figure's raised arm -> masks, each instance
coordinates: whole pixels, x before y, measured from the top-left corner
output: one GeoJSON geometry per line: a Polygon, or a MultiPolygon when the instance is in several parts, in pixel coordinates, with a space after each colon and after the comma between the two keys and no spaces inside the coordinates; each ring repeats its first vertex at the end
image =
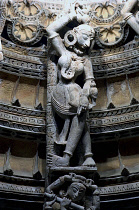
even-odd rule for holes
{"type": "Polygon", "coordinates": [[[70,13],[67,14],[63,16],[58,19],[57,19],[46,28],[47,34],[48,34],[48,38],[52,40],[51,41],[53,45],[53,46],[59,55],[59,56],[63,56],[61,55],[66,54],[66,50],[67,51],[60,36],[59,35],[58,31],[59,31],[66,26],[69,22],[73,21],[73,19],[75,19],[77,15],[76,16],[76,11],[74,10],[76,10],[75,6],[74,6],[70,13]]]}

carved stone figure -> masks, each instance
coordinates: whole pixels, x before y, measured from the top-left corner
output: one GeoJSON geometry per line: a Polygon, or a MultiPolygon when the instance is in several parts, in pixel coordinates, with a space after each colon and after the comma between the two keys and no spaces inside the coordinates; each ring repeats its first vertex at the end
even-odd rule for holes
{"type": "Polygon", "coordinates": [[[62,176],[47,187],[45,195],[47,199],[51,199],[51,201],[47,201],[45,204],[45,209],[53,209],[53,203],[56,207],[55,201],[60,204],[60,209],[62,210],[71,209],[81,209],[79,210],[86,209],[90,210],[93,209],[99,209],[99,195],[98,188],[94,183],[93,185],[93,180],[89,179],[86,179],[85,177],[78,175],[72,173],[72,174],[62,176]],[[59,195],[56,195],[58,191],[59,195]]]}
{"type": "Polygon", "coordinates": [[[55,21],[47,27],[48,38],[49,38],[59,57],[58,62],[57,68],[58,74],[58,82],[53,92],[52,97],[52,104],[53,108],[58,115],[65,120],[65,123],[59,137],[56,141],[57,144],[64,144],[66,145],[63,157],[58,156],[54,155],[50,155],[49,162],[54,166],[69,166],[69,162],[82,136],[82,139],[85,152],[84,156],[85,160],[82,166],[90,166],[94,167],[95,163],[92,157],[91,142],[89,130],[86,121],[87,114],[88,110],[94,106],[97,95],[97,90],[94,78],[91,60],[88,55],[88,49],[93,47],[94,43],[95,32],[93,28],[87,24],[89,17],[84,14],[79,4],[75,4],[71,12],[67,15],[63,16],[55,21]],[[64,43],[58,32],[59,30],[64,28],[65,25],[76,19],[81,24],[66,33],[64,39],[64,43]],[[83,74],[84,76],[84,83],[82,88],[80,84],[77,84],[76,79],[83,74]],[[90,104],[89,98],[93,101],[90,104]]]}

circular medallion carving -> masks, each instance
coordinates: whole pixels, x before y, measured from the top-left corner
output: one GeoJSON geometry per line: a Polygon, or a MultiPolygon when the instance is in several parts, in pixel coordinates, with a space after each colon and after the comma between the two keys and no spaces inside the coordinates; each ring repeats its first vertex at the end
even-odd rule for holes
{"type": "Polygon", "coordinates": [[[16,42],[22,45],[23,44],[33,45],[34,44],[40,41],[43,35],[43,33],[41,33],[40,27],[32,23],[28,23],[22,22],[18,20],[16,20],[16,21],[11,24],[11,23],[8,24],[7,29],[8,34],[10,38],[13,42],[16,42]]]}
{"type": "Polygon", "coordinates": [[[114,24],[109,26],[103,27],[98,28],[97,31],[96,41],[97,45],[104,48],[105,47],[113,47],[113,46],[117,47],[122,43],[124,43],[128,36],[129,32],[129,28],[127,27],[123,27],[122,24],[118,23],[114,24]]]}
{"type": "Polygon", "coordinates": [[[15,14],[19,16],[19,17],[24,19],[26,17],[31,18],[29,17],[40,15],[42,12],[42,6],[38,3],[34,2],[30,2],[27,0],[26,1],[22,1],[14,4],[14,10],[15,14]]]}
{"type": "Polygon", "coordinates": [[[92,15],[92,20],[96,22],[97,24],[110,23],[114,22],[116,19],[116,18],[120,16],[121,6],[122,5],[115,5],[108,2],[104,2],[106,3],[100,3],[96,5],[92,12],[91,17],[92,15]]]}

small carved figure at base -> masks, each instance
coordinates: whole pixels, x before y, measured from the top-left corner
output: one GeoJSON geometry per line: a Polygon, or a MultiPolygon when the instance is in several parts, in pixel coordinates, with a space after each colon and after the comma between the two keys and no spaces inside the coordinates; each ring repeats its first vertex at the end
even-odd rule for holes
{"type": "Polygon", "coordinates": [[[49,209],[53,209],[53,204],[55,205],[55,204],[59,204],[60,210],[73,209],[85,210],[94,209],[94,210],[99,209],[98,200],[98,199],[96,203],[96,198],[98,198],[99,198],[99,194],[97,192],[96,194],[97,190],[98,187],[94,184],[93,180],[87,179],[83,176],[77,175],[73,173],[71,174],[62,176],[47,187],[46,192],[44,195],[46,196],[47,200],[51,199],[52,201],[46,201],[45,206],[49,209]],[[57,202],[54,204],[54,200],[55,201],[57,202]],[[57,195],[58,193],[59,191],[59,195],[57,195]]]}

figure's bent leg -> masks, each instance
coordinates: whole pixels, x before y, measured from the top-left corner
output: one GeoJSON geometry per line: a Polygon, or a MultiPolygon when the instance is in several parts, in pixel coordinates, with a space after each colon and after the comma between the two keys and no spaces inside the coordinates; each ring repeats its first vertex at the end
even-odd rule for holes
{"type": "Polygon", "coordinates": [[[83,144],[85,151],[85,156],[84,154],[85,160],[83,164],[85,166],[91,166],[95,167],[96,166],[95,162],[92,157],[93,155],[91,149],[91,141],[90,134],[87,123],[85,123],[84,135],[82,141],[83,139],[83,144]]]}
{"type": "Polygon", "coordinates": [[[79,116],[77,116],[77,115],[73,117],[70,130],[69,135],[67,141],[66,147],[64,152],[64,156],[62,157],[53,157],[53,162],[55,161],[56,166],[69,166],[69,162],[71,157],[73,154],[74,150],[75,150],[78,143],[81,137],[82,133],[83,132],[86,119],[86,113],[83,113],[79,116]]]}

